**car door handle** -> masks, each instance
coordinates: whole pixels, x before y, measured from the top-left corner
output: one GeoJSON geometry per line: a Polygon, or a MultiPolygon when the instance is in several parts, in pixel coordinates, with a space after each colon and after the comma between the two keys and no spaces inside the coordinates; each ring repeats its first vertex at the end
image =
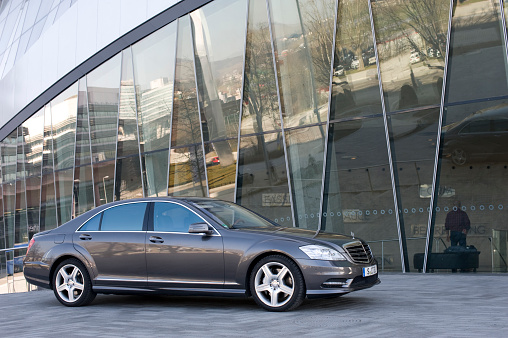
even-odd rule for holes
{"type": "Polygon", "coordinates": [[[164,241],[161,237],[155,236],[151,236],[149,239],[150,242],[155,243],[163,243],[164,241]]]}
{"type": "Polygon", "coordinates": [[[83,234],[78,237],[82,240],[91,240],[92,238],[92,236],[88,234],[83,234]]]}

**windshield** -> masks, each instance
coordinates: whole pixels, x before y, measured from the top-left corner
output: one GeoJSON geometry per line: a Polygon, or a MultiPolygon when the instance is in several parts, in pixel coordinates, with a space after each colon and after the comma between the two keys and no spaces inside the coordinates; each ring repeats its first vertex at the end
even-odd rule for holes
{"type": "Polygon", "coordinates": [[[207,201],[193,201],[193,204],[197,207],[205,210],[217,218],[225,228],[251,228],[274,227],[275,225],[245,208],[239,206],[233,203],[222,201],[211,200],[207,201]]]}

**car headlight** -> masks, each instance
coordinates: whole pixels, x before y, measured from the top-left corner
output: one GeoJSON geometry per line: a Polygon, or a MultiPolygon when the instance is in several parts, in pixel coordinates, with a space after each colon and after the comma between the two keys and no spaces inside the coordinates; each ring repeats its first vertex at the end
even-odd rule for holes
{"type": "Polygon", "coordinates": [[[342,260],[347,260],[342,254],[335,250],[324,246],[316,245],[309,245],[300,247],[300,248],[308,257],[312,259],[325,260],[333,260],[337,261],[342,260]]]}

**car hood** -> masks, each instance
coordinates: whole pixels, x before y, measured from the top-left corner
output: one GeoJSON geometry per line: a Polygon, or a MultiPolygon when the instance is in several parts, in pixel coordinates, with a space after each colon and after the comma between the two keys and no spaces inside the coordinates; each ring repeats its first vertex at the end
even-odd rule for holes
{"type": "Polygon", "coordinates": [[[276,227],[271,228],[244,228],[236,229],[237,231],[246,232],[260,232],[268,234],[274,236],[284,238],[289,238],[303,242],[307,242],[310,244],[322,243],[327,242],[335,244],[339,246],[343,246],[345,244],[360,239],[356,239],[350,236],[345,235],[320,232],[316,234],[316,231],[312,230],[296,228],[276,227]]]}

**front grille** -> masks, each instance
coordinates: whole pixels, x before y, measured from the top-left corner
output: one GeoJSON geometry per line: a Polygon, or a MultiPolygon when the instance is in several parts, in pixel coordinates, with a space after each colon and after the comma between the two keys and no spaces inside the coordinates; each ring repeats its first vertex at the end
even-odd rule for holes
{"type": "Polygon", "coordinates": [[[355,263],[370,263],[372,259],[372,253],[368,245],[363,243],[359,241],[355,241],[344,245],[344,249],[347,251],[351,258],[355,263]]]}

